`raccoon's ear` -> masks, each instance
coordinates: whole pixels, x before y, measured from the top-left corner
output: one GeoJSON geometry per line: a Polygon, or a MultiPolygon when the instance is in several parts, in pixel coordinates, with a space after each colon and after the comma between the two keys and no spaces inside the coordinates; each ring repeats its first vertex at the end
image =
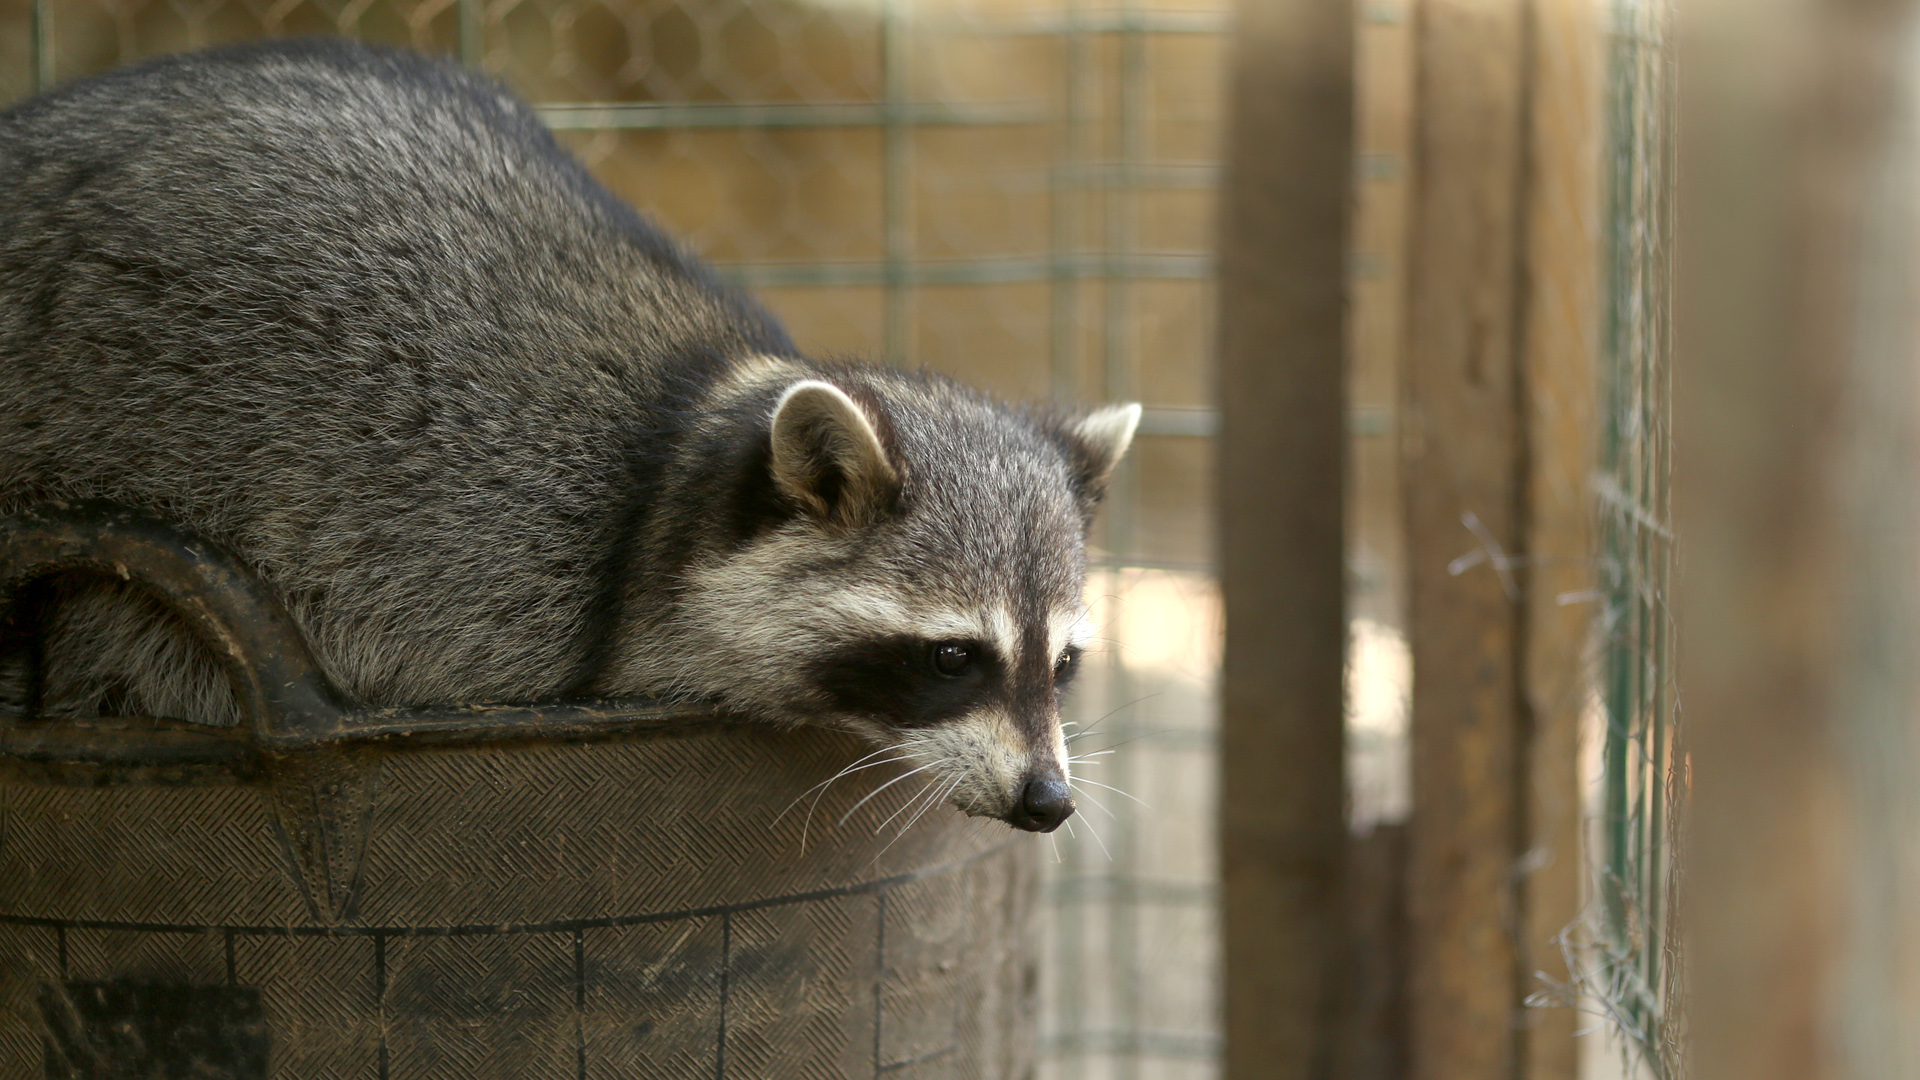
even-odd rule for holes
{"type": "Polygon", "coordinates": [[[1142,414],[1142,407],[1136,403],[1105,406],[1064,425],[1063,434],[1076,488],[1084,504],[1091,508],[1104,497],[1109,478],[1130,445],[1142,414]]]}
{"type": "Polygon", "coordinates": [[[774,407],[771,426],[771,465],[776,486],[822,522],[841,527],[856,527],[874,522],[894,504],[900,488],[900,476],[890,459],[871,414],[838,387],[819,380],[805,380],[788,387],[774,407]]]}

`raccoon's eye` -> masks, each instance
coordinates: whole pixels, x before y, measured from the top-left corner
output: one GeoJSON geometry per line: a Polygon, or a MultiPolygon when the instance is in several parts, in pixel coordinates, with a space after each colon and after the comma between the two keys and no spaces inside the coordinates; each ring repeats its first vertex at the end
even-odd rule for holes
{"type": "Polygon", "coordinates": [[[1076,671],[1081,654],[1081,650],[1076,647],[1070,647],[1057,658],[1053,670],[1056,681],[1065,680],[1076,671]]]}
{"type": "Polygon", "coordinates": [[[943,642],[935,645],[932,650],[932,660],[934,668],[940,675],[952,678],[961,677],[969,671],[973,663],[973,657],[971,651],[965,644],[957,642],[943,642]]]}

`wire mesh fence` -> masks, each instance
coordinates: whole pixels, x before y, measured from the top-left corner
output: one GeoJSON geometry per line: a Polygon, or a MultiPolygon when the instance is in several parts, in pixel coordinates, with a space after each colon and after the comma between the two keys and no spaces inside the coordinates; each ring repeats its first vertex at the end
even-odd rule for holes
{"type": "Polygon", "coordinates": [[[1218,1048],[1213,837],[1213,689],[1218,661],[1219,606],[1211,574],[1211,232],[1226,22],[1222,0],[1092,5],[1081,0],[18,0],[0,0],[0,101],[159,53],[281,34],[340,34],[454,55],[514,86],[604,182],[766,301],[812,354],[861,356],[936,369],[1009,397],[1144,401],[1144,425],[1097,532],[1089,593],[1104,640],[1069,716],[1093,792],[1049,863],[1046,950],[1040,971],[1046,1077],[1211,1077],[1218,1048]]]}
{"type": "Polygon", "coordinates": [[[1675,927],[1680,819],[1675,812],[1686,782],[1686,762],[1677,738],[1678,711],[1672,676],[1672,615],[1669,604],[1674,537],[1670,527],[1670,322],[1673,160],[1671,10],[1665,0],[1614,0],[1608,90],[1606,246],[1600,463],[1594,482],[1600,512],[1601,660],[1598,676],[1604,710],[1603,869],[1599,886],[1605,924],[1595,943],[1595,977],[1589,987],[1639,1060],[1661,1080],[1683,1075],[1679,942],[1675,927]]]}

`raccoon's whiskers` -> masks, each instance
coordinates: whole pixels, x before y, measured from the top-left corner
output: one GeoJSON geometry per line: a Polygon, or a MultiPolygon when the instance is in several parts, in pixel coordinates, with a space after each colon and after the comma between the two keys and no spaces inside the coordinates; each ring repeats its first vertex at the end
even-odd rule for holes
{"type": "Polygon", "coordinates": [[[1070,778],[1067,783],[1080,795],[1086,798],[1111,818],[1117,820],[1116,815],[1103,803],[1089,792],[1079,789],[1077,781],[1070,778]]]}
{"type": "MultiPolygon", "coordinates": [[[[806,789],[775,817],[769,826],[776,825],[789,812],[809,795],[826,788],[839,779],[862,768],[862,764],[882,754],[888,753],[897,748],[885,747],[862,757],[844,767],[830,777],[806,789]]],[[[874,762],[874,764],[884,764],[884,762],[874,762]]]]}
{"type": "Polygon", "coordinates": [[[1087,783],[1111,791],[1135,802],[1144,808],[1152,809],[1150,805],[1121,789],[1110,785],[1084,778],[1079,778],[1069,783],[1087,783]]]}
{"type": "MultiPolygon", "coordinates": [[[[803,833],[800,845],[801,853],[805,852],[807,839],[810,829],[810,823],[819,803],[827,792],[828,786],[834,781],[851,773],[880,765],[909,760],[904,756],[889,757],[863,765],[859,763],[875,756],[871,754],[843,769],[827,780],[816,786],[819,792],[814,797],[803,823],[803,833]]],[[[887,748],[876,753],[883,753],[893,748],[887,748]]],[[[803,793],[799,798],[805,798],[807,793],[803,793]]],[[[783,810],[781,816],[787,812],[783,810]]],[[[791,803],[788,809],[793,808],[791,803]]],[[[795,799],[796,804],[800,799],[795,799]]]]}
{"type": "Polygon", "coordinates": [[[1162,696],[1163,692],[1157,692],[1139,697],[1118,706],[1106,713],[1087,725],[1086,729],[1066,737],[1065,741],[1070,743],[1093,733],[1095,728],[1120,712],[1146,701],[1162,696]]]}
{"type": "Polygon", "coordinates": [[[937,797],[927,801],[901,829],[896,838],[908,831],[926,814],[936,806],[948,801],[961,782],[962,777],[957,777],[940,791],[937,797]]]}
{"type": "Polygon", "coordinates": [[[836,824],[836,828],[844,825],[848,819],[866,803],[892,786],[918,773],[933,767],[937,762],[924,765],[909,771],[880,786],[859,801],[843,815],[836,824]]]}
{"type": "MultiPolygon", "coordinates": [[[[1080,821],[1088,827],[1090,833],[1110,862],[1114,860],[1100,835],[1089,819],[1082,817],[1080,821]]],[[[1071,822],[1066,822],[1069,829],[1072,836],[1071,822]]]]}
{"type": "Polygon", "coordinates": [[[1116,750],[1143,739],[1168,734],[1179,729],[1171,728],[1160,728],[1138,732],[1133,736],[1108,745],[1101,749],[1105,750],[1116,750]]]}
{"type": "MultiPolygon", "coordinates": [[[[941,786],[937,780],[925,785],[922,792],[915,795],[906,802],[884,821],[879,824],[874,831],[875,836],[889,824],[910,808],[920,803],[922,799],[936,791],[941,786]]],[[[944,759],[933,764],[947,764],[944,759]]]]}
{"type": "Polygon", "coordinates": [[[929,784],[927,790],[938,793],[935,798],[928,800],[925,804],[882,848],[867,865],[871,866],[882,856],[919,820],[920,816],[933,806],[944,800],[944,797],[956,789],[963,777],[956,777],[954,781],[942,788],[939,784],[929,784]]]}

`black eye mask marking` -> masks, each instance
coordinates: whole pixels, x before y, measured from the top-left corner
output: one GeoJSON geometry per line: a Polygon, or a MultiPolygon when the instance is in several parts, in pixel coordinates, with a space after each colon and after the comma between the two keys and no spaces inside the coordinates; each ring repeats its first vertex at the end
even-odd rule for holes
{"type": "Polygon", "coordinates": [[[903,727],[924,727],[960,717],[990,702],[1007,700],[1003,664],[990,647],[975,641],[930,641],[913,636],[901,635],[845,644],[809,665],[808,673],[838,710],[903,727]],[[965,654],[963,663],[951,652],[940,651],[954,646],[965,654]]]}

